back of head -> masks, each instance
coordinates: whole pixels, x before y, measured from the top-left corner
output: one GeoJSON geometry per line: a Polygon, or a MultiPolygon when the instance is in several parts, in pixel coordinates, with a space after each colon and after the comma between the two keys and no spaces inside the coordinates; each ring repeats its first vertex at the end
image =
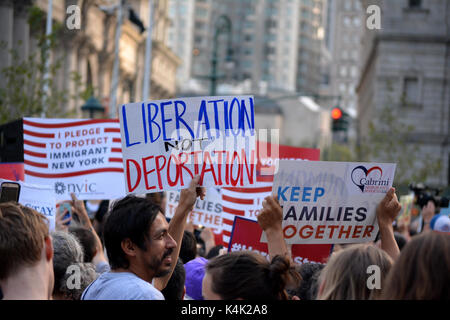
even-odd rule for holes
{"type": "Polygon", "coordinates": [[[364,300],[376,298],[381,294],[381,289],[384,288],[384,280],[392,266],[393,262],[386,252],[371,244],[361,244],[348,247],[332,255],[324,269],[321,272],[319,279],[319,290],[317,299],[322,300],[364,300]],[[369,275],[368,270],[369,266],[377,266],[380,271],[380,288],[369,289],[367,285],[369,275]]]}
{"type": "Polygon", "coordinates": [[[172,275],[165,288],[161,291],[165,298],[165,300],[181,300],[183,299],[186,274],[184,266],[182,260],[178,259],[172,275]]]}
{"type": "Polygon", "coordinates": [[[40,261],[45,239],[49,236],[48,226],[45,217],[33,209],[26,207],[14,202],[9,202],[5,203],[0,203],[0,280],[8,278],[23,266],[31,266],[40,261]]]}
{"type": "Polygon", "coordinates": [[[148,236],[149,229],[158,214],[161,210],[158,206],[144,198],[133,196],[127,196],[114,204],[106,221],[104,229],[104,240],[109,262],[112,269],[125,268],[129,268],[129,262],[121,246],[122,241],[128,238],[141,249],[145,250],[145,240],[148,236]]]}
{"type": "Polygon", "coordinates": [[[70,227],[69,230],[73,235],[75,235],[82,247],[84,255],[84,262],[92,262],[92,260],[97,250],[96,245],[96,240],[94,235],[91,230],[81,227],[70,227]]]}
{"type": "Polygon", "coordinates": [[[180,250],[179,257],[184,261],[182,262],[187,263],[192,260],[196,258],[197,254],[197,242],[195,237],[193,233],[189,231],[185,230],[184,232],[180,250]]]}
{"type": "Polygon", "coordinates": [[[405,246],[388,276],[386,290],[384,290],[382,298],[387,299],[422,300],[450,300],[450,292],[449,288],[450,278],[450,234],[432,231],[413,237],[405,246]]]}
{"type": "Polygon", "coordinates": [[[275,256],[270,263],[262,256],[256,253],[244,251],[233,252],[213,258],[207,265],[207,272],[211,277],[212,281],[211,288],[213,292],[217,294],[224,300],[244,299],[245,300],[283,300],[287,299],[287,295],[284,289],[289,275],[290,263],[287,258],[280,256],[275,256]]]}
{"type": "Polygon", "coordinates": [[[75,236],[70,233],[60,231],[52,232],[52,241],[54,249],[54,255],[53,262],[55,283],[54,281],[53,297],[75,300],[79,299],[83,290],[97,277],[93,265],[83,263],[83,251],[82,247],[75,236]],[[69,287],[70,279],[68,279],[76,271],[79,275],[80,284],[71,288],[69,287]]]}
{"type": "Polygon", "coordinates": [[[324,264],[316,263],[304,263],[296,267],[296,269],[300,275],[302,279],[299,286],[295,290],[291,290],[289,293],[292,295],[296,295],[301,300],[315,300],[317,293],[318,288],[317,284],[320,272],[325,266],[324,264]]]}

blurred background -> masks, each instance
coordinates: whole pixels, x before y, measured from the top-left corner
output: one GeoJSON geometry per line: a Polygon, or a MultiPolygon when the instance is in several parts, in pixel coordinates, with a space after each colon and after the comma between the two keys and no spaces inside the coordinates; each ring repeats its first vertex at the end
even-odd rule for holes
{"type": "Polygon", "coordinates": [[[395,180],[400,191],[407,194],[409,183],[418,182],[441,189],[441,194],[450,196],[450,84],[449,80],[450,0],[149,0],[0,0],[0,125],[23,117],[76,118],[116,118],[116,105],[143,100],[193,96],[250,94],[255,96],[256,127],[263,129],[279,129],[279,143],[294,146],[320,148],[322,160],[387,162],[398,162],[395,180]]]}

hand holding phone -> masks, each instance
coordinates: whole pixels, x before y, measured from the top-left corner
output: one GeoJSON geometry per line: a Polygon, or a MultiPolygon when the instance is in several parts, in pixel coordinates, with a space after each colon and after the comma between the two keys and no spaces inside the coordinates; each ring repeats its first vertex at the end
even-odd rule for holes
{"type": "Polygon", "coordinates": [[[20,184],[15,182],[2,182],[0,192],[0,203],[11,201],[13,201],[18,202],[20,193],[20,184]]]}
{"type": "Polygon", "coordinates": [[[60,216],[63,215],[66,210],[67,210],[66,214],[61,218],[63,224],[67,226],[70,225],[72,217],[72,208],[70,203],[63,203],[61,204],[60,204],[58,212],[60,216]]]}

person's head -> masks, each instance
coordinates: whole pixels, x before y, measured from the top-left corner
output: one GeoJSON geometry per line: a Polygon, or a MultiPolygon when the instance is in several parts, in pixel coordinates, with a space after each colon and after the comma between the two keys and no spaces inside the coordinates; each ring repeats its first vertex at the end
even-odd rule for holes
{"type": "Polygon", "coordinates": [[[103,244],[103,232],[105,221],[106,221],[109,214],[109,200],[102,200],[97,211],[94,216],[93,225],[94,228],[102,242],[103,244]]]}
{"type": "Polygon", "coordinates": [[[322,300],[363,300],[372,299],[378,297],[384,287],[384,280],[391,267],[393,262],[387,253],[373,245],[369,244],[361,244],[359,245],[353,245],[333,254],[319,276],[319,289],[317,299],[322,300]],[[369,289],[367,284],[368,278],[373,272],[371,268],[379,268],[380,284],[380,288],[377,288],[376,281],[374,289],[369,289]],[[370,268],[368,266],[375,266],[370,268]]]}
{"type": "Polygon", "coordinates": [[[41,274],[40,277],[41,283],[35,283],[36,286],[41,285],[46,286],[41,290],[47,290],[44,295],[49,299],[51,296],[54,282],[53,273],[53,248],[51,239],[45,217],[33,209],[23,206],[15,202],[8,202],[4,203],[0,203],[0,283],[2,287],[4,297],[8,296],[8,286],[3,286],[3,282],[7,281],[14,278],[20,278],[26,269],[38,268],[41,274]]]}
{"type": "Polygon", "coordinates": [[[146,198],[152,202],[157,205],[161,208],[161,212],[165,215],[166,200],[165,193],[163,192],[157,192],[153,193],[150,193],[146,194],[146,198]]]}
{"type": "Polygon", "coordinates": [[[394,237],[397,244],[400,250],[402,250],[405,245],[406,245],[407,241],[406,237],[402,235],[402,234],[398,232],[394,232],[394,237]]]}
{"type": "Polygon", "coordinates": [[[146,199],[134,196],[128,196],[114,204],[105,225],[104,232],[105,245],[110,265],[112,269],[120,269],[131,270],[147,281],[151,281],[153,277],[158,277],[163,276],[170,272],[172,261],[170,256],[177,244],[168,232],[168,224],[159,207],[146,199]]]}
{"type": "Polygon", "coordinates": [[[209,261],[206,267],[206,272],[203,282],[203,295],[206,300],[233,300],[237,299],[250,300],[287,300],[287,295],[284,289],[289,277],[290,262],[286,257],[275,256],[270,263],[266,258],[256,253],[245,251],[233,252],[218,256],[209,261]]]}
{"type": "Polygon", "coordinates": [[[386,287],[381,298],[393,300],[399,299],[404,300],[450,300],[450,291],[448,286],[450,282],[450,234],[432,231],[416,236],[406,244],[396,262],[388,275],[386,282],[386,287]]]}
{"type": "Polygon", "coordinates": [[[206,256],[206,259],[211,259],[219,255],[220,255],[222,249],[224,248],[223,245],[217,245],[210,249],[206,256]]]}
{"type": "Polygon", "coordinates": [[[320,272],[325,266],[324,264],[316,263],[304,263],[295,267],[302,279],[299,286],[294,290],[288,291],[292,296],[295,295],[301,300],[315,300],[317,294],[318,286],[317,284],[320,272]]]}
{"type": "Polygon", "coordinates": [[[54,257],[53,261],[55,285],[53,291],[53,298],[56,299],[79,300],[84,289],[96,278],[96,274],[93,265],[83,263],[83,250],[81,245],[75,237],[75,236],[70,233],[61,231],[56,231],[52,233],[52,239],[54,250],[54,257]],[[79,275],[80,285],[76,286],[70,287],[71,281],[67,281],[69,276],[76,272],[79,275]]]}
{"type": "Polygon", "coordinates": [[[204,298],[202,292],[202,283],[205,275],[205,271],[208,260],[202,257],[197,257],[184,265],[186,274],[185,284],[186,290],[186,294],[190,299],[197,300],[203,300],[204,298]]]}
{"type": "Polygon", "coordinates": [[[69,230],[73,235],[75,235],[82,247],[84,255],[84,260],[81,262],[92,262],[93,259],[97,252],[97,243],[94,235],[91,230],[81,227],[70,227],[69,230]]]}
{"type": "Polygon", "coordinates": [[[185,230],[184,232],[180,250],[179,257],[184,261],[182,262],[187,263],[192,260],[196,258],[197,254],[197,242],[195,237],[193,233],[189,231],[185,230]]]}
{"type": "Polygon", "coordinates": [[[167,284],[165,288],[161,291],[165,298],[165,300],[183,300],[185,292],[185,284],[186,274],[184,266],[182,260],[178,259],[175,267],[170,279],[167,284]]]}

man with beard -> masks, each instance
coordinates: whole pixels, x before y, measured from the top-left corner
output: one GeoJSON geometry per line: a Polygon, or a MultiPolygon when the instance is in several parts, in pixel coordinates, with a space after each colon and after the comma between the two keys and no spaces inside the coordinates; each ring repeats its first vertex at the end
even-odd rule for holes
{"type": "Polygon", "coordinates": [[[111,271],[103,274],[89,286],[85,290],[81,299],[86,300],[164,300],[163,296],[159,290],[163,289],[169,280],[177,261],[184,229],[189,212],[193,209],[197,196],[204,198],[205,193],[204,188],[197,188],[200,176],[196,176],[191,182],[189,188],[181,191],[179,204],[174,216],[168,225],[160,207],[146,199],[133,196],[128,196],[116,203],[113,207],[104,227],[104,237],[106,250],[111,267],[111,271]]]}

